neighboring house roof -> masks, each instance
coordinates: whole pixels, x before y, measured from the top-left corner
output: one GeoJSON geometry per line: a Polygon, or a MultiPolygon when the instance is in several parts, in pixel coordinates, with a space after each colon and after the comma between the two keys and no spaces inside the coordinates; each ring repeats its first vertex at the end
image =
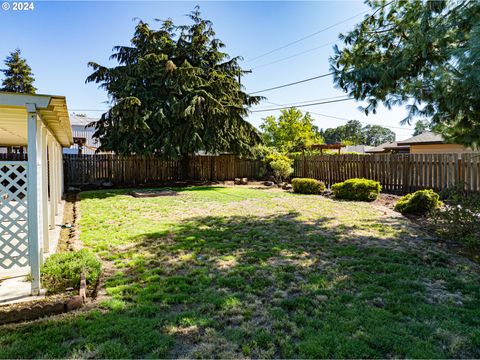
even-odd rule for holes
{"type": "Polygon", "coordinates": [[[71,114],[73,115],[70,115],[70,122],[73,127],[74,125],[81,126],[86,126],[93,122],[95,122],[99,120],[95,118],[84,117],[86,116],[80,116],[75,114],[71,114]]]}
{"type": "Polygon", "coordinates": [[[406,145],[401,146],[400,147],[399,142],[394,141],[396,142],[387,142],[368,150],[366,150],[366,153],[382,153],[386,152],[390,150],[408,150],[410,146],[406,145]]]}
{"type": "Polygon", "coordinates": [[[432,132],[424,132],[420,134],[412,137],[408,139],[398,142],[398,145],[407,145],[428,144],[439,144],[444,143],[444,140],[442,136],[434,133],[432,132]]]}
{"type": "Polygon", "coordinates": [[[94,154],[96,150],[100,144],[97,139],[93,139],[93,135],[96,131],[94,127],[86,127],[93,122],[97,122],[98,119],[84,116],[80,116],[76,114],[70,115],[70,120],[72,129],[73,137],[77,140],[75,144],[68,149],[64,149],[64,153],[71,154],[79,154],[79,143],[82,143],[82,154],[94,154]]]}
{"type": "Polygon", "coordinates": [[[348,145],[344,147],[344,151],[347,152],[365,153],[371,149],[373,148],[373,146],[363,145],[348,145]]]}

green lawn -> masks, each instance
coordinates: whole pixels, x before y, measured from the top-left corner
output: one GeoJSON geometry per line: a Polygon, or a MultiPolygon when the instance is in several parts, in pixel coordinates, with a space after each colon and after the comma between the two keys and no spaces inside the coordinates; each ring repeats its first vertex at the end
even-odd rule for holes
{"type": "Polygon", "coordinates": [[[296,195],[276,190],[241,188],[203,187],[183,189],[177,197],[136,199],[126,195],[126,191],[82,192],[81,211],[81,240],[104,260],[107,271],[106,290],[108,295],[92,310],[77,312],[29,323],[0,327],[0,358],[106,357],[110,358],[147,357],[230,357],[278,358],[373,357],[480,358],[480,283],[479,268],[467,260],[444,250],[433,239],[399,215],[373,204],[336,201],[317,196],[296,195]]]}

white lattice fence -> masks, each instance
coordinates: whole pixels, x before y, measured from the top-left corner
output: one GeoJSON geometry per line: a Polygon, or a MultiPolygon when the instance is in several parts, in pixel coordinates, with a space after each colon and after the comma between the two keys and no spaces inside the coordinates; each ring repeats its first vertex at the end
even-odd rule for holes
{"type": "Polygon", "coordinates": [[[0,271],[3,269],[10,269],[14,267],[24,267],[28,266],[28,241],[27,218],[27,162],[23,161],[0,161],[0,271]]]}

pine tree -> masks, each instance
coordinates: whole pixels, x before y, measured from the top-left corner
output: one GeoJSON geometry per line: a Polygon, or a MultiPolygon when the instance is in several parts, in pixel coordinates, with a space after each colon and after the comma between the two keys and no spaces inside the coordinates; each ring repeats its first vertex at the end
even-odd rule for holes
{"type": "Polygon", "coordinates": [[[116,46],[112,57],[119,65],[110,68],[94,63],[89,64],[95,71],[87,78],[87,82],[96,82],[107,92],[111,100],[111,107],[96,124],[95,136],[101,141],[100,150],[111,150],[121,154],[138,154],[180,157],[184,159],[200,150],[211,153],[228,152],[248,155],[261,140],[260,133],[245,120],[249,106],[259,102],[262,97],[250,96],[244,92],[238,80],[239,75],[244,73],[238,63],[239,57],[230,58],[222,49],[225,45],[216,37],[210,21],[201,18],[198,6],[189,16],[192,24],[177,26],[170,20],[162,21],[159,30],[153,29],[141,20],[137,26],[130,46],[116,46]]]}
{"type": "Polygon", "coordinates": [[[336,85],[358,100],[366,101],[367,105],[364,110],[367,115],[375,112],[378,105],[383,103],[387,108],[397,105],[405,105],[409,113],[404,122],[410,123],[417,117],[428,119],[432,128],[443,135],[448,140],[468,146],[480,148],[480,2],[464,0],[460,1],[434,0],[423,1],[379,0],[368,0],[367,4],[372,8],[372,14],[367,16],[347,34],[339,36],[344,42],[344,48],[334,47],[335,54],[330,59],[336,85]]]}
{"type": "Polygon", "coordinates": [[[0,70],[4,74],[5,78],[2,83],[2,91],[33,94],[35,93],[36,89],[33,85],[34,79],[33,74],[30,67],[27,63],[25,59],[21,58],[21,53],[20,49],[17,49],[13,52],[11,52],[4,62],[7,68],[0,70]]]}

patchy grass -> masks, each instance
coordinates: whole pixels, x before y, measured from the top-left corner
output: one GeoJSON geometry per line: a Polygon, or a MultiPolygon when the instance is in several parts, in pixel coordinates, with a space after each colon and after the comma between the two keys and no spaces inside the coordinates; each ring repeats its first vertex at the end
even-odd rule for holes
{"type": "Polygon", "coordinates": [[[0,358],[35,357],[99,357],[118,358],[141,357],[167,357],[340,358],[345,357],[480,358],[480,278],[477,266],[467,260],[444,251],[432,239],[399,215],[371,204],[336,201],[321,197],[245,188],[200,187],[181,190],[179,196],[139,199],[128,196],[125,191],[83,192],[81,204],[81,239],[87,247],[99,254],[112,272],[106,280],[107,297],[93,309],[29,323],[0,327],[0,358]]]}

